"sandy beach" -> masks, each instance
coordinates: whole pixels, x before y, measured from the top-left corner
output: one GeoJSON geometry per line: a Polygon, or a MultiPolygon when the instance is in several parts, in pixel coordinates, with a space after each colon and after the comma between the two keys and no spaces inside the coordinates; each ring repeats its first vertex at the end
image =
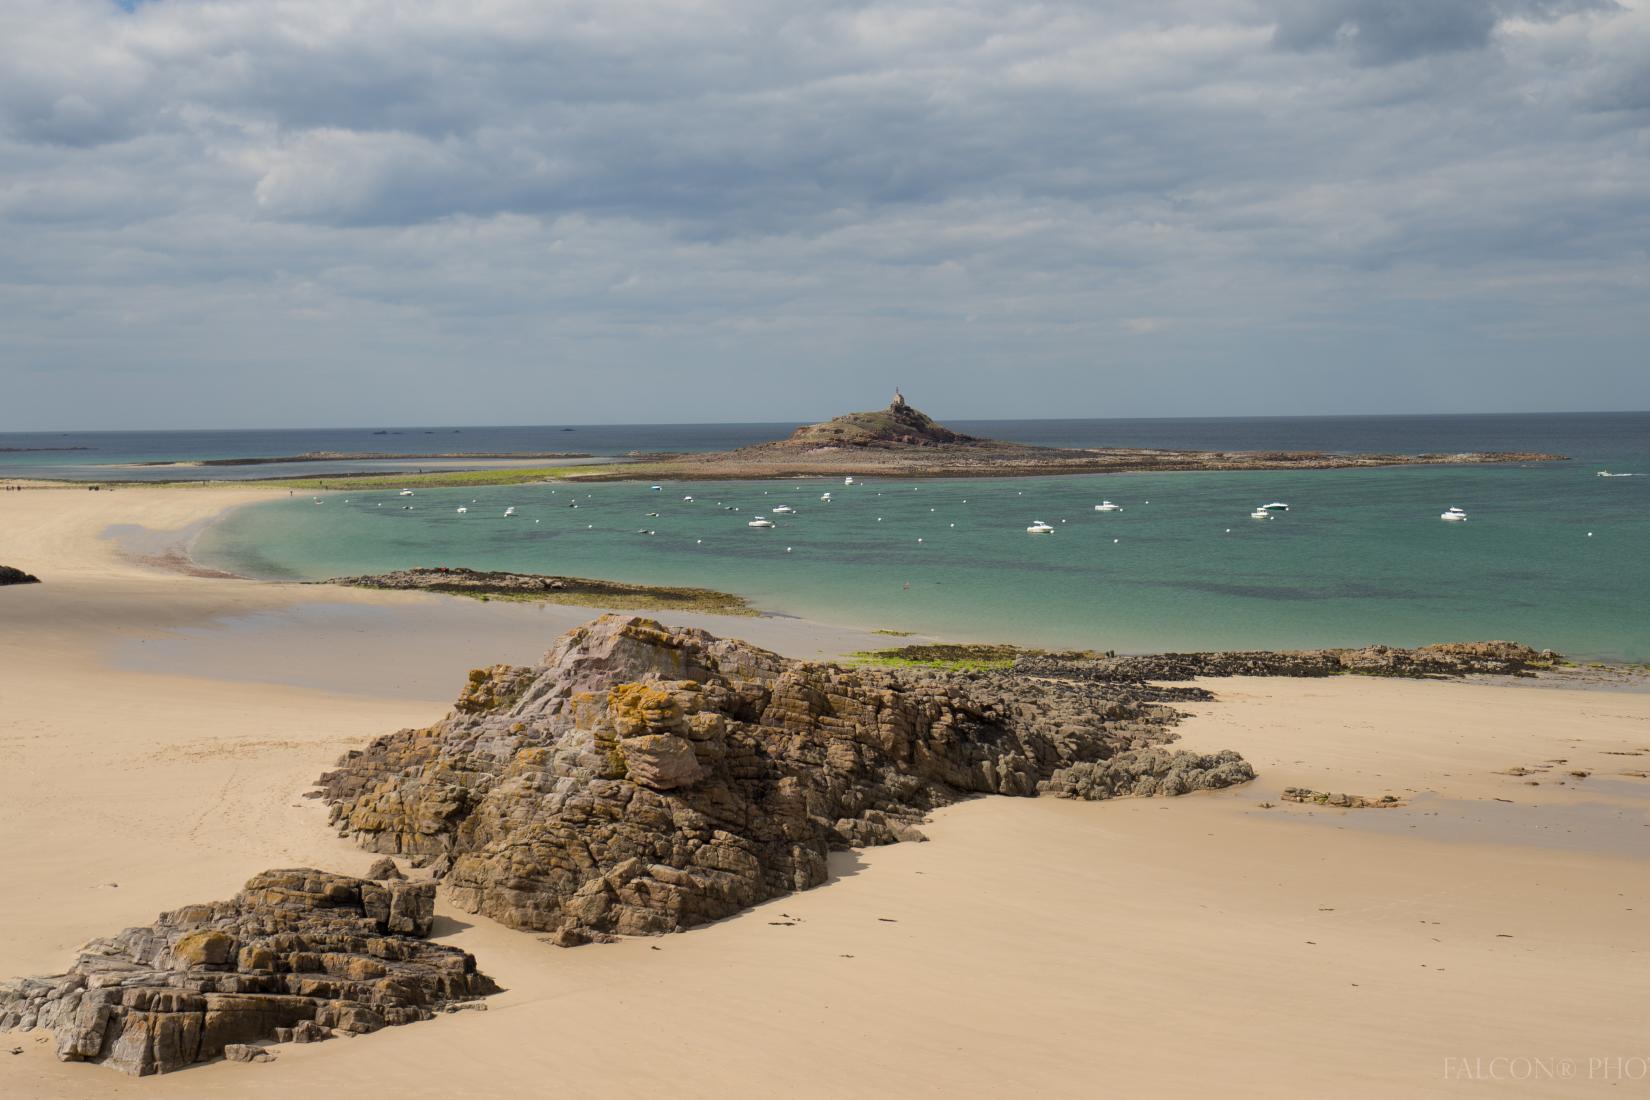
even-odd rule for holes
{"type": "MultiPolygon", "coordinates": [[[[683,934],[565,950],[467,914],[444,910],[437,936],[471,951],[506,990],[476,1011],[324,1045],[284,1046],[270,1065],[214,1063],[146,1080],[56,1060],[40,1033],[0,1035],[0,1096],[250,1097],[339,1088],[417,1096],[1004,1096],[1632,1095],[1646,1089],[1650,988],[1644,980],[1650,912],[1650,693],[1345,678],[1207,680],[1218,701],[1185,705],[1184,747],[1242,752],[1261,778],[1229,791],[1099,803],[985,797],[943,810],[926,830],[932,841],[838,855],[830,884],[683,934]],[[1401,799],[1396,809],[1344,810],[1282,801],[1291,786],[1401,799]]],[[[0,976],[57,973],[84,939],[148,921],[160,910],[229,896],[255,871],[303,864],[360,874],[373,857],[333,835],[307,788],[343,752],[381,733],[441,717],[470,666],[533,659],[592,609],[474,603],[424,594],[263,584],[180,572],[180,545],[197,526],[269,489],[53,490],[0,493],[0,562],[38,574],[45,583],[0,589],[0,738],[9,764],[1,773],[0,976]]],[[[803,658],[831,657],[877,644],[874,634],[793,620],[660,614],[803,658]]]]}

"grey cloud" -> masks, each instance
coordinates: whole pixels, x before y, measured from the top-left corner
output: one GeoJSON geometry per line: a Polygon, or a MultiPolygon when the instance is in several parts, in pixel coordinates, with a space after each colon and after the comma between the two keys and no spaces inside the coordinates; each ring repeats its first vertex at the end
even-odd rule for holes
{"type": "Polygon", "coordinates": [[[1437,54],[1484,48],[1499,24],[1513,18],[1550,22],[1573,14],[1620,10],[1614,0],[1288,0],[1279,7],[1273,41],[1278,47],[1293,50],[1318,49],[1344,45],[1361,64],[1384,65],[1437,54]]]}
{"type": "MultiPolygon", "coordinates": [[[[1305,7],[1258,0],[1080,3],[887,0],[785,7],[755,0],[389,4],[388,0],[286,0],[281,5],[154,3],[127,14],[101,0],[15,0],[0,8],[0,372],[28,368],[35,419],[71,404],[91,369],[118,379],[107,392],[141,404],[135,375],[212,381],[241,368],[265,377],[285,360],[346,363],[366,380],[405,371],[430,381],[454,360],[504,386],[552,363],[569,372],[627,371],[683,415],[807,415],[805,407],[715,409],[721,388],[679,385],[672,371],[760,380],[766,368],[787,376],[784,392],[827,394],[828,384],[801,371],[958,370],[956,391],[985,411],[1071,384],[1074,401],[1101,393],[1097,368],[1144,371],[1140,399],[1223,393],[1213,412],[1332,360],[1346,374],[1371,367],[1365,341],[1337,351],[1334,334],[1397,330],[1459,352],[1479,337],[1534,375],[1541,357],[1592,348],[1600,379],[1625,376],[1623,350],[1650,339],[1639,266],[1650,244],[1650,152],[1641,139],[1646,11],[1528,0],[1417,4],[1331,0],[1305,7]]],[[[339,397],[380,398],[364,380],[339,397]]]]}

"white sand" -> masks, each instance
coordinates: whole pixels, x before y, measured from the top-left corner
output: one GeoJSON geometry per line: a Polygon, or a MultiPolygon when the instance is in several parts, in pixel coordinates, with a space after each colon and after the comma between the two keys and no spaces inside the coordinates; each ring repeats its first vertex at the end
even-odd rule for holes
{"type": "MultiPolygon", "coordinates": [[[[405,1096],[1184,1096],[1637,1095],[1646,1083],[1608,1080],[1588,1060],[1650,1056],[1650,985],[1644,978],[1650,927],[1650,780],[1616,773],[1650,770],[1650,695],[1339,679],[1211,681],[1221,700],[1182,727],[1188,747],[1239,749],[1263,772],[1257,784],[1221,794],[1096,804],[986,798],[944,811],[928,829],[933,841],[841,856],[833,883],[690,934],[565,951],[462,913],[442,927],[508,989],[486,1011],[309,1047],[284,1047],[272,1065],[215,1064],[137,1082],[100,1067],[58,1064],[38,1033],[0,1036],[0,1096],[255,1096],[346,1089],[405,1096]],[[1412,799],[1406,809],[1338,811],[1272,803],[1285,784],[1412,799]],[[1462,1082],[1462,1071],[1538,1074],[1572,1065],[1570,1080],[1462,1082]],[[1526,778],[1502,772],[1567,760],[1526,778]]],[[[386,730],[439,717],[452,690],[433,671],[393,694],[319,689],[298,650],[319,650],[386,685],[422,658],[404,617],[454,601],[194,578],[123,563],[98,533],[112,522],[178,528],[260,494],[257,490],[0,493],[0,561],[42,574],[47,584],[0,590],[0,853],[0,975],[61,970],[75,944],[187,902],[225,897],[261,868],[305,863],[358,872],[370,859],[329,834],[319,804],[298,796],[341,750],[386,730]],[[213,679],[129,656],[225,617],[276,614],[316,601],[397,610],[394,629],[305,640],[302,618],[215,666],[213,679]]],[[[732,620],[776,632],[762,643],[803,656],[831,646],[804,623],[732,620]]],[[[209,626],[205,635],[237,650],[250,632],[209,626]]]]}

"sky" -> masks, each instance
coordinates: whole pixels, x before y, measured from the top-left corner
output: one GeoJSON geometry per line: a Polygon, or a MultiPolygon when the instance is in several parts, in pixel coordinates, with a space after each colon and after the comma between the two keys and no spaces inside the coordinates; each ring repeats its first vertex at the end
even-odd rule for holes
{"type": "Polygon", "coordinates": [[[1107,1],[462,0],[5,0],[0,5],[0,430],[202,427],[808,420],[885,403],[895,386],[936,417],[969,418],[1650,409],[1650,0],[1111,0],[1107,1]]]}

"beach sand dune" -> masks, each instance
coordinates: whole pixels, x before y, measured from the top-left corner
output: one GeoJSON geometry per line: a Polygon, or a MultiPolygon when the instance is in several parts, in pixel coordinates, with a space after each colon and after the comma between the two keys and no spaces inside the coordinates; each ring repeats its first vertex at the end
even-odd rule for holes
{"type": "MultiPolygon", "coordinates": [[[[446,908],[437,934],[469,950],[506,989],[488,1008],[347,1041],[283,1047],[270,1065],[214,1064],[139,1082],[98,1067],[57,1063],[38,1033],[0,1035],[0,1096],[250,1097],[348,1091],[405,1096],[1288,1096],[1631,1095],[1645,1083],[1608,1077],[1650,1054],[1650,989],[1642,973],[1650,914],[1650,779],[1650,694],[1340,679],[1209,681],[1220,698],[1180,728],[1189,749],[1237,748],[1262,772],[1257,783],[1230,791],[1092,804],[987,797],[944,810],[926,830],[933,841],[838,855],[830,884],[685,934],[567,950],[446,908]],[[1284,786],[1404,799],[1399,809],[1344,810],[1280,802],[1284,786]]],[[[371,858],[335,837],[303,790],[341,752],[381,732],[439,717],[463,668],[388,693],[397,664],[418,667],[423,642],[404,617],[451,602],[417,595],[316,590],[193,577],[126,562],[100,534],[111,523],[180,531],[258,491],[63,491],[0,496],[0,559],[41,575],[44,584],[0,592],[1,799],[0,975],[47,973],[62,968],[76,944],[187,902],[224,898],[262,868],[306,863],[358,874],[371,858]],[[179,631],[321,599],[398,611],[316,644],[363,669],[355,690],[268,670],[304,633],[294,626],[213,666],[214,674],[127,659],[133,646],[174,644],[179,631]]],[[[808,657],[835,642],[790,621],[763,643],[808,657]]],[[[233,650],[249,632],[221,634],[233,650]]]]}

